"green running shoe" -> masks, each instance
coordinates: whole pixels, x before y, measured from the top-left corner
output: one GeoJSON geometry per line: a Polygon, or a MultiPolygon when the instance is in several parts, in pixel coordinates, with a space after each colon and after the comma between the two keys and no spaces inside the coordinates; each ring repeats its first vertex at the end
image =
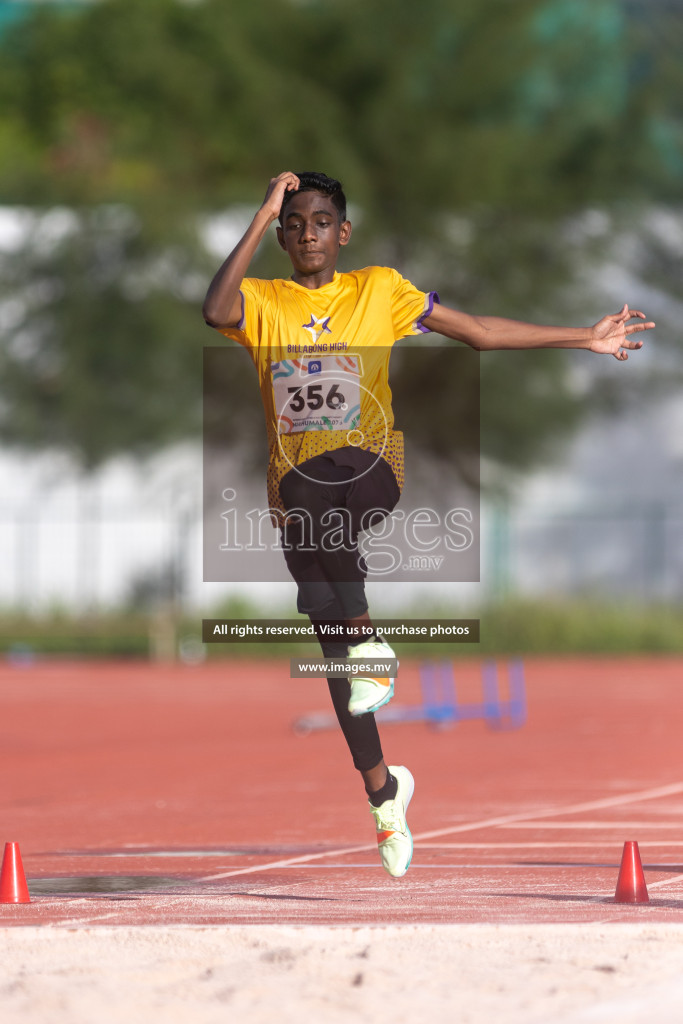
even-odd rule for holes
{"type": "MultiPolygon", "coordinates": [[[[348,706],[349,713],[355,717],[375,711],[390,701],[394,693],[394,677],[379,677],[359,676],[350,678],[351,694],[348,706]]],[[[394,652],[382,638],[376,640],[364,641],[354,646],[349,646],[348,660],[392,660],[396,657],[394,652]]]]}
{"type": "Polygon", "coordinates": [[[398,783],[397,793],[395,799],[385,801],[379,808],[370,804],[370,811],[375,819],[379,851],[384,869],[393,877],[401,877],[406,873],[411,861],[413,849],[413,841],[406,819],[406,812],[414,791],[414,779],[408,768],[389,766],[388,770],[398,783]]]}

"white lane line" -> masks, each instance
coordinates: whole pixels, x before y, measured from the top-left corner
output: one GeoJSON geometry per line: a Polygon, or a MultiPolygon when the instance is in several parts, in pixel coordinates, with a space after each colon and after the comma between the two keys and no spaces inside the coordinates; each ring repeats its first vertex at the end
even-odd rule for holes
{"type": "MultiPolygon", "coordinates": [[[[683,792],[683,781],[669,785],[631,792],[617,796],[560,807],[550,808],[543,811],[498,816],[458,825],[424,832],[414,835],[415,841],[505,825],[515,822],[530,821],[595,810],[632,803],[637,803],[683,792]]],[[[201,877],[198,881],[212,881],[286,867],[292,864],[302,864],[321,859],[372,850],[376,848],[374,843],[366,843],[353,847],[341,848],[274,861],[262,864],[201,877]]]]}
{"type": "Polygon", "coordinates": [[[376,848],[376,844],[366,843],[355,847],[338,848],[317,853],[273,861],[261,865],[257,864],[248,867],[200,877],[197,881],[204,882],[212,881],[275,869],[288,867],[292,865],[299,865],[326,857],[337,856],[354,853],[367,852],[376,848]]]}
{"type": "Polygon", "coordinates": [[[541,828],[545,830],[589,830],[593,829],[644,830],[650,829],[659,830],[674,829],[680,831],[682,827],[681,820],[668,822],[601,821],[575,822],[545,822],[540,826],[533,822],[523,822],[516,824],[499,826],[503,829],[536,829],[541,828]]]}
{"type": "MultiPolygon", "coordinates": [[[[610,845],[610,841],[592,841],[558,842],[505,842],[477,843],[419,842],[419,849],[480,849],[484,850],[551,849],[569,849],[573,848],[584,849],[603,849],[610,845]]],[[[659,848],[683,847],[683,840],[639,840],[639,847],[652,846],[659,848]]],[[[683,824],[678,827],[683,830],[683,824]]]]}
{"type": "MultiPolygon", "coordinates": [[[[599,863],[584,864],[566,863],[543,864],[533,863],[493,863],[489,862],[481,863],[462,862],[454,863],[432,863],[428,864],[412,862],[410,868],[411,873],[415,870],[433,870],[437,871],[447,869],[460,870],[464,869],[491,872],[518,871],[523,870],[530,871],[545,870],[554,872],[560,869],[573,869],[580,868],[585,870],[602,869],[609,867],[618,870],[618,861],[613,864],[599,863]]],[[[346,868],[374,870],[379,866],[375,859],[364,862],[340,862],[331,864],[327,863],[316,865],[316,870],[328,869],[333,870],[342,870],[346,868]]],[[[290,865],[280,870],[297,870],[299,865],[290,865]]],[[[276,892],[279,887],[275,887],[267,892],[276,892]]],[[[458,885],[462,884],[463,879],[458,879],[458,885]]],[[[643,865],[646,870],[649,866],[643,865]]]]}
{"type": "MultiPolygon", "coordinates": [[[[682,880],[683,871],[678,873],[671,878],[669,878],[653,883],[647,883],[648,892],[652,889],[674,884],[682,880]]],[[[656,871],[656,868],[651,869],[656,871]]]]}
{"type": "Polygon", "coordinates": [[[119,916],[119,912],[110,912],[104,914],[72,919],[67,918],[58,921],[50,922],[50,925],[54,927],[70,927],[87,925],[92,924],[96,924],[103,920],[119,916]]]}
{"type": "Polygon", "coordinates": [[[424,832],[413,838],[418,839],[435,838],[439,836],[477,830],[478,828],[499,827],[522,821],[535,822],[548,817],[554,817],[651,800],[683,792],[683,781],[669,785],[632,792],[613,797],[552,808],[536,812],[507,815],[472,823],[424,832]]]}

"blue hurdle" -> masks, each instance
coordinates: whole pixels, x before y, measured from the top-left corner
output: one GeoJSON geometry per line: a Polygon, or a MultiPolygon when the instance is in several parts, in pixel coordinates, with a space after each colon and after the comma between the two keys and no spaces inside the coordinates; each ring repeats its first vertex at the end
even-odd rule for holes
{"type": "MultiPolygon", "coordinates": [[[[521,659],[507,663],[507,698],[503,698],[497,662],[486,661],[482,667],[482,701],[478,703],[462,703],[458,701],[453,663],[448,661],[424,663],[420,666],[420,680],[422,704],[413,706],[390,705],[376,712],[377,721],[384,723],[399,723],[424,721],[433,728],[445,728],[462,721],[484,719],[490,728],[500,730],[520,728],[526,720],[526,696],[523,665],[521,659]]],[[[293,724],[294,731],[301,735],[320,730],[335,728],[337,724],[336,717],[328,712],[314,712],[297,719],[293,724]]]]}
{"type": "Polygon", "coordinates": [[[462,703],[458,701],[453,662],[424,663],[420,668],[420,679],[423,698],[424,718],[436,727],[474,719],[484,719],[489,727],[495,729],[506,729],[519,728],[526,720],[526,697],[523,666],[521,660],[508,662],[507,668],[508,698],[502,698],[497,662],[486,661],[482,667],[482,701],[478,703],[462,703]]]}

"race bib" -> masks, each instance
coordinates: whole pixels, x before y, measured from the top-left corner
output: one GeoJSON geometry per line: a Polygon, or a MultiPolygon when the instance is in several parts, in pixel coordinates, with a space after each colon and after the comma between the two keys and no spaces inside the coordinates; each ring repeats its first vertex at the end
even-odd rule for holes
{"type": "Polygon", "coordinates": [[[359,356],[330,356],[304,357],[273,363],[271,367],[274,401],[279,435],[313,430],[346,431],[357,429],[360,420],[360,386],[361,365],[359,356]]]}

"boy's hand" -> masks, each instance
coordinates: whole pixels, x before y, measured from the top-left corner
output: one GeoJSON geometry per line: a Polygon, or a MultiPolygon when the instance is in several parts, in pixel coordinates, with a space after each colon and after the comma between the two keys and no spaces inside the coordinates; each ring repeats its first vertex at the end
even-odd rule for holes
{"type": "Polygon", "coordinates": [[[286,192],[298,190],[300,182],[298,177],[293,172],[284,172],[276,177],[271,179],[261,208],[265,212],[269,214],[272,221],[279,217],[281,206],[286,192]]]}
{"type": "Polygon", "coordinates": [[[655,328],[655,322],[639,323],[628,325],[627,321],[633,318],[645,319],[645,314],[641,311],[629,309],[628,304],[624,304],[622,310],[616,314],[606,316],[596,324],[591,330],[589,349],[594,352],[602,354],[611,354],[620,361],[624,361],[628,359],[627,349],[634,350],[640,349],[643,344],[642,340],[634,341],[628,340],[628,336],[634,333],[655,328]]]}

